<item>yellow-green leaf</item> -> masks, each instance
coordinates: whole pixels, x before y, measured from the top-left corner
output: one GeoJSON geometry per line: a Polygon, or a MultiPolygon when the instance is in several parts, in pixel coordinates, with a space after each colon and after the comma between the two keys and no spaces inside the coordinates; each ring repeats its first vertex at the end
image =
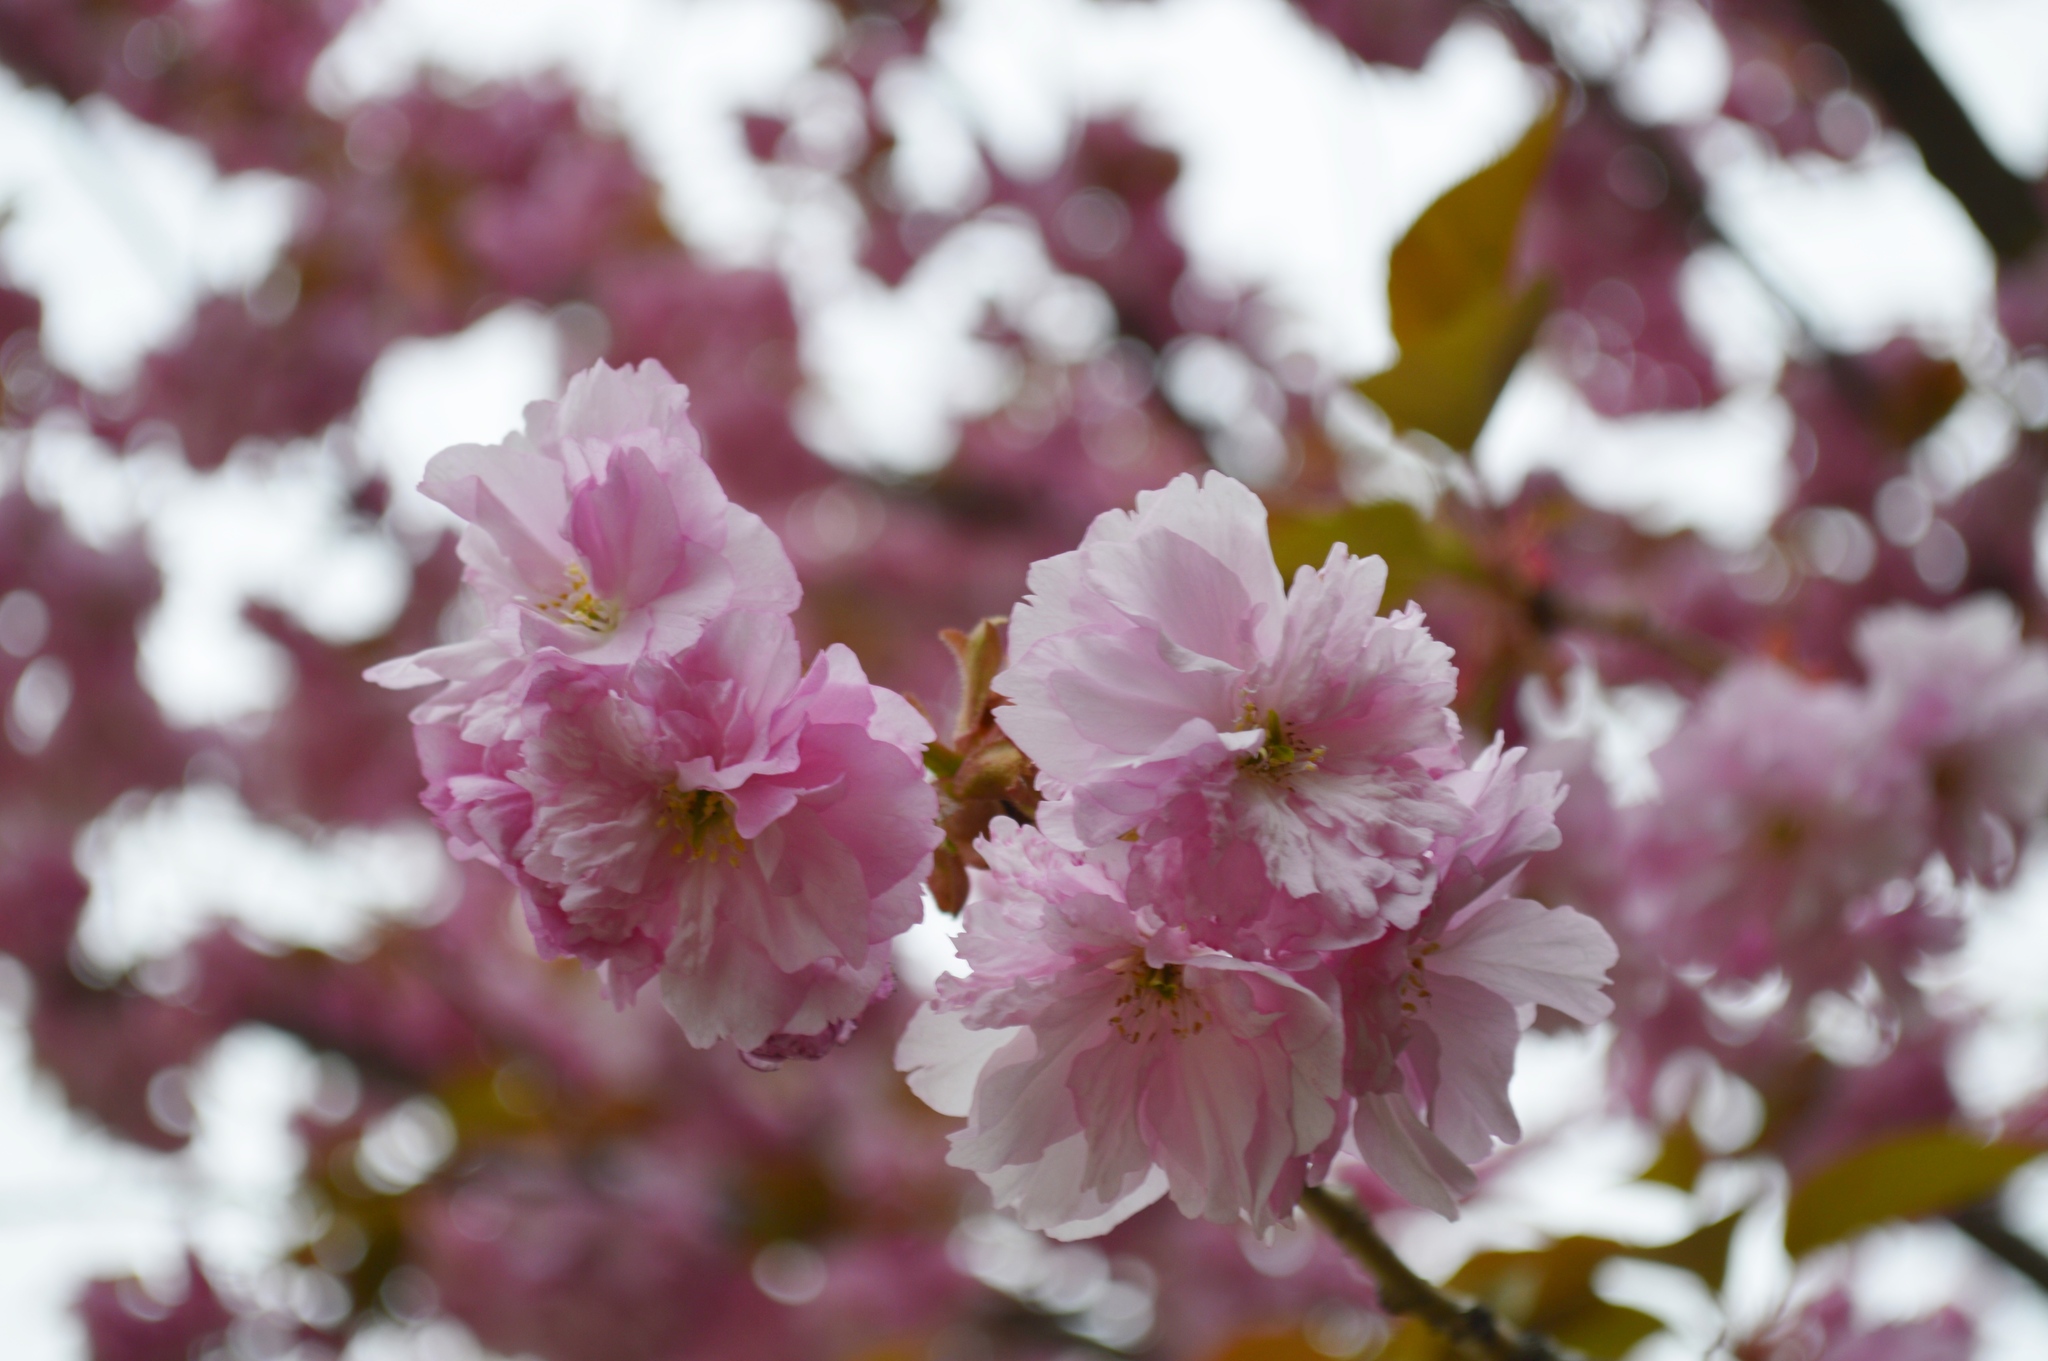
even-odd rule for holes
{"type": "Polygon", "coordinates": [[[1371,1354],[1372,1361],[1456,1361],[1457,1351],[1448,1339],[1415,1318],[1404,1318],[1397,1323],[1393,1332],[1379,1351],[1371,1354]]]}
{"type": "Polygon", "coordinates": [[[1344,542],[1356,556],[1379,555],[1388,565],[1388,580],[1381,609],[1396,609],[1412,599],[1415,590],[1424,580],[1442,573],[1464,574],[1475,570],[1469,546],[1451,529],[1424,519],[1416,509],[1405,502],[1385,501],[1315,516],[1273,511],[1268,520],[1275,557],[1284,578],[1289,580],[1302,565],[1321,567],[1334,543],[1344,542]]]}
{"type": "Polygon", "coordinates": [[[1650,1315],[1601,1299],[1594,1290],[1594,1277],[1603,1263],[1618,1257],[1635,1258],[1691,1270],[1716,1291],[1721,1286],[1737,1216],[1729,1216],[1675,1243],[1659,1247],[1637,1247],[1595,1237],[1567,1237],[1535,1251],[1482,1253],[1474,1257],[1451,1279],[1450,1290],[1478,1300],[1518,1326],[1547,1335],[1596,1360],[1620,1357],[1663,1325],[1650,1315]]]}
{"type": "Polygon", "coordinates": [[[1001,617],[982,618],[968,633],[949,628],[940,631],[940,639],[954,655],[961,679],[961,701],[952,737],[955,746],[982,727],[989,704],[992,681],[1005,665],[1006,619],[1001,617]]]}
{"type": "Polygon", "coordinates": [[[1422,430],[1461,452],[1471,449],[1520,358],[1530,346],[1548,308],[1549,287],[1540,280],[1515,295],[1497,289],[1476,294],[1442,324],[1402,339],[1402,355],[1391,369],[1354,383],[1354,388],[1380,408],[1397,430],[1422,430]]]}
{"type": "Polygon", "coordinates": [[[1602,1300],[1594,1293],[1592,1279],[1599,1265],[1617,1254],[1632,1251],[1610,1240],[1571,1236],[1532,1252],[1492,1252],[1476,1255],[1452,1278],[1451,1289],[1477,1299],[1519,1326],[1563,1341],[1597,1361],[1620,1357],[1661,1325],[1647,1315],[1602,1300]]]}
{"type": "Polygon", "coordinates": [[[1324,1361],[1323,1353],[1317,1351],[1299,1331],[1281,1333],[1264,1333],[1240,1336],[1212,1355],[1208,1361],[1324,1361]]]}
{"type": "Polygon", "coordinates": [[[1724,1281],[1733,1232],[1740,1217],[1738,1212],[1708,1225],[1679,1241],[1662,1247],[1627,1249],[1627,1255],[1687,1270],[1700,1278],[1712,1290],[1718,1292],[1724,1281]]]}
{"type": "Polygon", "coordinates": [[[1682,1121],[1667,1132],[1654,1163],[1641,1174],[1641,1179],[1673,1186],[1683,1190],[1691,1190],[1705,1161],[1705,1152],[1688,1121],[1682,1121]]]}
{"type": "Polygon", "coordinates": [[[2043,1152],[2036,1146],[2008,1143],[1987,1144],[1944,1128],[1910,1132],[1863,1147],[1806,1179],[1793,1190],[1787,1210],[1785,1237],[1788,1250],[1798,1256],[1891,1219],[1923,1217],[1957,1209],[1983,1199],[1997,1189],[2013,1171],[2043,1152]]]}
{"type": "Polygon", "coordinates": [[[1480,300],[1502,294],[1525,201],[1544,167],[1559,122],[1555,109],[1537,120],[1514,149],[1445,193],[1426,209],[1394,248],[1389,259],[1390,328],[1404,351],[1455,321],[1480,300]]]}
{"type": "Polygon", "coordinates": [[[1544,1330],[1554,1339],[1596,1361],[1620,1361],[1637,1343],[1664,1327],[1659,1320],[1638,1310],[1604,1301],[1598,1301],[1579,1311],[1552,1330],[1544,1330]]]}
{"type": "Polygon", "coordinates": [[[1547,309],[1549,289],[1541,284],[1511,292],[1507,277],[1524,205],[1546,162],[1559,120],[1555,109],[1538,120],[1510,152],[1443,194],[1417,219],[1390,254],[1388,291],[1390,327],[1402,351],[1399,361],[1387,371],[1356,383],[1357,390],[1377,404],[1398,430],[1422,430],[1458,450],[1470,449],[1547,309]]]}

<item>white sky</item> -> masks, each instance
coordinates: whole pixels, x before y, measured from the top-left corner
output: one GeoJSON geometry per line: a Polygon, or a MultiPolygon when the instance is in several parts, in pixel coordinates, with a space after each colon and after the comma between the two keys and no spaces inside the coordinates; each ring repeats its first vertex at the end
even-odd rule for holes
{"type": "MultiPolygon", "coordinates": [[[[1539,99],[1496,35],[1477,27],[1454,32],[1420,74],[1362,69],[1275,0],[955,0],[926,61],[884,81],[912,196],[939,205],[977,192],[976,137],[1020,174],[1053,162],[1077,118],[1123,110],[1185,161],[1171,211],[1203,276],[1265,291],[1285,317],[1279,342],[1360,374],[1392,360],[1383,299],[1385,252],[1423,206],[1517,136],[1539,99]]],[[[1045,345],[1086,348],[1104,333],[1099,296],[1053,273],[1030,233],[992,223],[963,230],[895,292],[857,271],[851,209],[820,176],[765,171],[747,158],[729,114],[739,106],[785,110],[821,167],[845,150],[846,90],[807,70],[834,23],[817,0],[382,0],[352,23],[315,73],[315,92],[329,109],[403,87],[427,64],[476,81],[560,68],[635,145],[679,234],[713,260],[774,264],[789,277],[805,325],[803,429],[828,456],[855,466],[927,467],[948,448],[954,421],[1000,401],[1007,372],[970,334],[984,301],[1003,307],[1045,345]]],[[[403,598],[399,551],[342,521],[331,466],[305,449],[199,476],[164,454],[119,459],[59,423],[37,432],[21,471],[89,539],[142,530],[166,574],[165,603],[145,635],[144,678],[177,721],[204,724],[263,712],[286,684],[276,651],[238,621],[244,599],[274,600],[330,638],[374,633],[403,598]]],[[[297,190],[274,176],[220,177],[195,148],[100,104],[70,110],[0,74],[0,269],[45,300],[46,342],[58,364],[94,386],[118,386],[208,292],[241,290],[263,277],[287,233],[297,190]]],[[[19,1361],[70,1361],[83,1353],[65,1307],[80,1280],[113,1270],[161,1271],[189,1236],[221,1263],[253,1270],[282,1228],[293,1157],[284,1118],[313,1061],[283,1037],[251,1032],[208,1061],[196,1151],[175,1160],[137,1154],[82,1133],[27,1068],[17,1005],[0,1022],[0,1307],[19,1361]]],[[[1701,416],[1602,420],[1540,363],[1518,374],[1480,450],[1484,483],[1504,495],[1533,467],[1559,467],[1587,499],[1737,546],[1755,538],[1779,505],[1789,421],[1769,391],[1786,325],[1743,266],[1724,254],[1699,261],[1689,296],[1736,393],[1701,416]]],[[[1832,340],[1863,345],[1903,328],[1966,349],[1986,324],[1991,262],[1957,208],[1897,146],[1881,146],[1856,165],[1778,164],[1732,127],[1715,140],[1715,212],[1752,258],[1832,340]]],[[[312,845],[257,826],[226,790],[205,787],[110,819],[81,852],[94,875],[92,951],[110,961],[166,950],[222,910],[277,938],[332,942],[379,911],[428,910],[437,857],[415,828],[312,845]],[[319,911],[276,917],[287,899],[319,911]]],[[[445,443],[495,439],[557,383],[554,329],[538,313],[512,307],[456,336],[395,345],[373,372],[355,434],[401,486],[445,443]]],[[[1908,0],[1910,21],[2003,155],[2033,173],[2048,163],[2048,0],[1908,0]]],[[[1622,85],[1635,108],[1677,120],[1715,108],[1729,76],[1725,51],[1689,0],[1574,0],[1571,49],[1593,62],[1648,25],[1653,57],[1622,85]]],[[[1419,1259],[1446,1266],[1477,1242],[1533,1224],[1567,1230],[1617,1177],[1640,1133],[1610,1121],[1540,1156],[1460,1228],[1410,1227],[1419,1259]]],[[[1934,1229],[1873,1245],[1862,1291],[1873,1309],[1920,1307],[1951,1287],[1995,1297],[1992,1357],[2048,1353],[2048,1305],[2002,1287],[1934,1229]]],[[[1973,1071],[2048,1070],[2030,978],[2002,973],[1996,941],[2037,929],[2044,913],[1996,912],[1955,987],[2001,1001],[1973,1071]]],[[[1531,1044],[1516,1094],[1534,1129],[1596,1103],[1597,1042],[1531,1044]]],[[[1656,1355],[1699,1356],[1712,1318],[1657,1283],[1623,1279],[1616,1291],[1699,1323],[1656,1355]]],[[[1749,1236],[1734,1307],[1755,1312],[1783,1285],[1763,1227],[1749,1236]]],[[[448,1332],[363,1343],[359,1360],[474,1355],[471,1342],[448,1332]]],[[[1673,1207],[1607,1201],[1601,1209],[1651,1233],[1673,1207]]],[[[407,492],[400,520],[431,527],[436,511],[407,492]]],[[[2048,1224],[2048,1177],[2028,1205],[2048,1224]]]]}

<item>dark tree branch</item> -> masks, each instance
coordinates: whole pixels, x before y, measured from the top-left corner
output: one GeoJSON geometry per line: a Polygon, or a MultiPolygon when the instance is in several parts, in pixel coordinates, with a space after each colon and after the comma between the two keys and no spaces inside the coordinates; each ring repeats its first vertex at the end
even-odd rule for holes
{"type": "Polygon", "coordinates": [[[1954,194],[2002,260],[2019,259],[2048,234],[2034,188],[1999,160],[1911,35],[1890,0],[1803,0],[1803,7],[1813,25],[1842,55],[1855,78],[1880,101],[1893,123],[1917,143],[1930,173],[1954,194]]]}
{"type": "Polygon", "coordinates": [[[1520,1333],[1483,1306],[1459,1303],[1410,1269],[1378,1233],[1368,1217],[1356,1207],[1317,1186],[1304,1192],[1303,1206],[1343,1246],[1364,1264],[1376,1283],[1381,1306],[1390,1313],[1415,1317],[1452,1342],[1461,1354],[1475,1361],[1579,1361],[1577,1355],[1538,1335],[1520,1333]]]}
{"type": "Polygon", "coordinates": [[[1723,245],[1733,253],[1780,306],[1797,331],[1801,346],[1822,354],[1832,353],[1819,338],[1820,330],[1785,285],[1739,241],[1725,231],[1709,209],[1707,184],[1691,154],[1670,127],[1639,123],[1622,109],[1609,82],[1574,70],[1552,43],[1548,33],[1518,7],[1518,0],[1487,0],[1486,9],[1513,35],[1538,52],[1561,73],[1577,84],[1590,111],[1629,132],[1638,148],[1649,154],[1663,172],[1668,198],[1660,210],[1671,214],[1703,238],[1723,245]]]}
{"type": "Polygon", "coordinates": [[[1948,1215],[1950,1222],[1985,1249],[2042,1290],[2048,1293],[2048,1256],[2032,1243],[2015,1233],[2006,1225],[1995,1201],[1986,1201],[1948,1215]]]}

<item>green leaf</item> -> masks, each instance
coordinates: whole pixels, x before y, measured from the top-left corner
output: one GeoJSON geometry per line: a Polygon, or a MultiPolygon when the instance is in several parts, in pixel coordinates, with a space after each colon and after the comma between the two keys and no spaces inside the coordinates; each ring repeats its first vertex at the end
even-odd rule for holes
{"type": "Polygon", "coordinates": [[[1516,294],[1484,292],[1440,326],[1403,341],[1401,357],[1391,369],[1354,383],[1354,388],[1380,408],[1398,431],[1422,430],[1461,452],[1471,449],[1522,355],[1527,351],[1547,311],[1550,289],[1543,280],[1516,294]]]}
{"type": "Polygon", "coordinates": [[[951,779],[960,767],[964,758],[950,749],[935,742],[926,747],[923,756],[923,763],[929,771],[943,781],[951,779]]]}
{"type": "Polygon", "coordinates": [[[1397,608],[1412,599],[1415,589],[1425,580],[1440,573],[1470,574],[1477,569],[1469,546],[1453,530],[1423,518],[1419,511],[1405,502],[1389,501],[1352,507],[1326,515],[1301,515],[1278,510],[1269,513],[1269,529],[1275,557],[1284,579],[1290,579],[1301,565],[1321,567],[1333,543],[1345,543],[1355,555],[1379,555],[1388,565],[1388,580],[1381,607],[1383,611],[1397,608]]]}
{"type": "Polygon", "coordinates": [[[1681,1268],[1699,1277],[1711,1290],[1718,1292],[1724,1282],[1733,1233],[1740,1216],[1739,1211],[1696,1231],[1678,1242],[1656,1248],[1630,1248],[1626,1250],[1628,1256],[1681,1268]]]}
{"type": "Polygon", "coordinates": [[[1417,1319],[1411,1317],[1398,1319],[1392,1333],[1378,1352],[1371,1354],[1371,1361],[1457,1361],[1457,1350],[1450,1341],[1417,1319]]]}
{"type": "Polygon", "coordinates": [[[1323,1353],[1318,1352],[1299,1331],[1281,1333],[1242,1335],[1209,1357],[1209,1361],[1323,1361],[1323,1353]]]}
{"type": "Polygon", "coordinates": [[[1492,1252],[1476,1255],[1451,1279],[1451,1289],[1474,1297],[1522,1327],[1553,1337],[1599,1361],[1619,1357],[1663,1325],[1646,1314],[1601,1300],[1593,1291],[1593,1276],[1601,1264],[1616,1255],[1635,1252],[1607,1239],[1569,1236],[1533,1252],[1492,1252]]]}
{"type": "Polygon", "coordinates": [[[1796,1257],[1891,1219],[1925,1217],[1964,1207],[1990,1195],[2018,1168],[2043,1152],[2036,1146],[2011,1143],[1988,1144],[1944,1128],[1909,1132],[1860,1148],[1794,1187],[1787,1210],[1785,1237],[1787,1249],[1796,1257]]]}
{"type": "Polygon", "coordinates": [[[1596,1237],[1568,1237],[1531,1252],[1486,1252],[1473,1257],[1450,1281],[1451,1290],[1479,1300],[1515,1324],[1553,1338],[1598,1361],[1620,1357],[1664,1325],[1650,1315],[1601,1299],[1594,1290],[1594,1278],[1602,1264],[1619,1256],[1651,1261],[1691,1271],[1717,1291],[1724,1279],[1729,1248],[1738,1215],[1731,1215],[1677,1242],[1659,1247],[1638,1247],[1596,1237]]]}
{"type": "Polygon", "coordinates": [[[1390,325],[1395,338],[1404,350],[1447,326],[1481,300],[1502,294],[1523,207],[1545,166],[1560,119],[1555,108],[1536,121],[1520,141],[1502,157],[1443,194],[1424,211],[1392,251],[1389,262],[1390,325]]]}
{"type": "Polygon", "coordinates": [[[1597,1300],[1593,1306],[1581,1310],[1553,1330],[1543,1330],[1558,1341],[1597,1361],[1618,1361],[1645,1338],[1661,1330],[1664,1325],[1657,1319],[1633,1308],[1597,1300]]]}
{"type": "Polygon", "coordinates": [[[1544,282],[1513,292],[1507,284],[1516,235],[1527,199],[1542,172],[1559,122],[1555,109],[1538,120],[1511,151],[1439,197],[1415,222],[1389,255],[1389,323],[1402,355],[1391,369],[1353,384],[1359,392],[1379,406],[1398,430],[1422,430],[1458,450],[1469,450],[1548,308],[1549,292],[1544,282]]]}
{"type": "Polygon", "coordinates": [[[1691,1190],[1705,1161],[1706,1155],[1688,1121],[1682,1121],[1667,1132],[1654,1163],[1641,1174],[1641,1179],[1673,1186],[1683,1190],[1691,1190]]]}
{"type": "Polygon", "coordinates": [[[991,701],[991,684],[1005,664],[1006,618],[988,617],[981,620],[967,633],[948,628],[940,631],[940,639],[954,655],[961,679],[961,697],[952,743],[956,747],[984,726],[991,701]]]}

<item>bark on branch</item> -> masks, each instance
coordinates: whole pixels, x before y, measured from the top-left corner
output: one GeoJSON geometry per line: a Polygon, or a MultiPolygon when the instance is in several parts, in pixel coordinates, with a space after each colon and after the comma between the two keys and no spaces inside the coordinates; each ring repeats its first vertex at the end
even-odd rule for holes
{"type": "Polygon", "coordinates": [[[1460,1354],[1475,1361],[1581,1361],[1578,1355],[1539,1335],[1519,1332],[1482,1305],[1461,1303],[1415,1273],[1379,1235],[1368,1217],[1354,1206],[1319,1187],[1304,1192],[1303,1206],[1337,1241],[1361,1261],[1376,1282],[1381,1305],[1390,1313],[1415,1317],[1450,1341],[1460,1354]]]}
{"type": "Polygon", "coordinates": [[[2048,1293],[2048,1255],[2006,1226],[1995,1199],[1957,1211],[1948,1216],[1950,1222],[1985,1249],[2044,1291],[2048,1293]]]}
{"type": "Polygon", "coordinates": [[[2002,260],[2017,259],[2048,234],[2033,188],[1996,157],[1958,101],[1912,37],[1890,0],[1804,0],[1803,8],[1816,29],[1839,51],[1856,79],[1879,100],[1895,125],[1917,143],[1930,173],[1955,195],[2002,260]]]}

